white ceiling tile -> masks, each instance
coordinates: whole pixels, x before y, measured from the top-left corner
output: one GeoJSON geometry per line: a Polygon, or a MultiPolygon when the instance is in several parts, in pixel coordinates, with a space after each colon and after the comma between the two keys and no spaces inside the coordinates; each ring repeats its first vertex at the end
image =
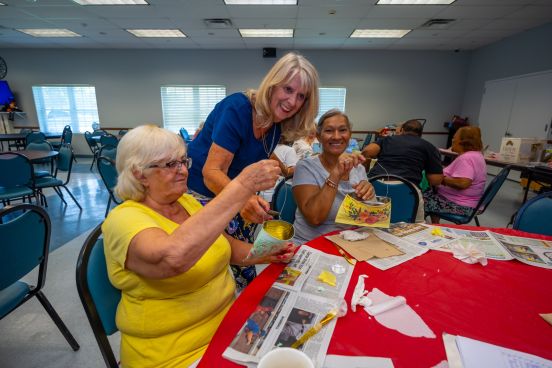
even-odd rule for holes
{"type": "Polygon", "coordinates": [[[500,6],[452,6],[447,8],[438,14],[438,18],[467,19],[495,19],[514,13],[522,8],[519,6],[500,6]]]}
{"type": "Polygon", "coordinates": [[[297,6],[259,6],[228,6],[227,8],[229,16],[239,18],[295,18],[297,15],[297,6]]]}
{"type": "Polygon", "coordinates": [[[358,6],[354,7],[346,6],[340,6],[336,4],[335,6],[300,6],[297,15],[300,18],[320,18],[330,20],[334,19],[353,18],[361,18],[368,14],[373,7],[365,6],[358,6]]]}
{"type": "Polygon", "coordinates": [[[440,6],[426,5],[422,6],[406,5],[397,6],[387,5],[373,6],[367,15],[367,18],[432,18],[447,8],[447,6],[438,5],[440,6]]]}
{"type": "Polygon", "coordinates": [[[262,28],[276,29],[283,28],[287,29],[290,28],[295,28],[297,24],[296,25],[296,20],[292,18],[280,19],[258,18],[259,19],[247,18],[236,18],[232,20],[233,25],[236,29],[239,28],[255,28],[253,29],[262,28]]]}
{"type": "MultiPolygon", "coordinates": [[[[505,14],[505,18],[528,19],[543,19],[552,20],[552,5],[548,6],[538,6],[527,6],[518,10],[514,13],[506,15],[505,14]]],[[[552,4],[552,1],[549,1],[548,4],[552,4]]]]}

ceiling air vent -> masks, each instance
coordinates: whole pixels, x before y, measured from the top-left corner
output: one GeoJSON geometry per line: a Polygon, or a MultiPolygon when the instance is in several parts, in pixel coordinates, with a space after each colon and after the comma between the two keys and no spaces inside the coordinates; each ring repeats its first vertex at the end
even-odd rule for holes
{"type": "Polygon", "coordinates": [[[210,19],[205,19],[203,20],[207,28],[220,29],[230,28],[232,27],[232,23],[230,19],[224,18],[214,18],[210,19]]]}
{"type": "Polygon", "coordinates": [[[441,19],[437,18],[435,19],[431,19],[424,23],[421,27],[424,28],[441,29],[445,29],[449,28],[451,24],[456,20],[454,19],[441,19]]]}

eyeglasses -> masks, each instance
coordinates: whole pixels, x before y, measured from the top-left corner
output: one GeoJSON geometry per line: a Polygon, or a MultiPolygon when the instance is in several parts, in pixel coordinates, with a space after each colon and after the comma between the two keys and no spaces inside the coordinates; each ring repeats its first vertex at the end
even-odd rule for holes
{"type": "Polygon", "coordinates": [[[182,166],[187,167],[185,168],[190,169],[192,165],[192,158],[188,157],[187,157],[180,160],[176,160],[165,163],[164,165],[160,164],[153,164],[146,167],[149,168],[160,168],[165,169],[165,168],[173,171],[177,171],[181,170],[182,166]]]}

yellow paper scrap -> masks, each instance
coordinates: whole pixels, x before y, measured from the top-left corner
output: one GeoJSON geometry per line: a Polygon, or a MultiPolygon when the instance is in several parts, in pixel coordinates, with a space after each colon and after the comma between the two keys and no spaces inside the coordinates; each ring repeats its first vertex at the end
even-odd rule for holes
{"type": "Polygon", "coordinates": [[[444,235],[442,231],[439,227],[434,227],[431,232],[431,235],[443,237],[444,235]]]}
{"type": "Polygon", "coordinates": [[[324,270],[318,275],[317,280],[325,283],[331,286],[336,286],[336,276],[332,273],[328,271],[324,270]]]}
{"type": "Polygon", "coordinates": [[[348,195],[347,195],[341,204],[334,222],[359,226],[372,227],[389,228],[390,224],[391,208],[391,200],[386,198],[387,201],[380,204],[367,204],[361,201],[356,200],[348,195]]]}

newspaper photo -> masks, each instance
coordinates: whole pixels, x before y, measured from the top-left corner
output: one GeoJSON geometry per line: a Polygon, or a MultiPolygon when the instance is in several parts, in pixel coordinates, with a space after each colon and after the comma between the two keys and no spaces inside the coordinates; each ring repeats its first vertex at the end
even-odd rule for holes
{"type": "Polygon", "coordinates": [[[527,238],[523,237],[509,236],[491,232],[492,236],[508,251],[511,256],[521,262],[534,266],[545,268],[552,269],[552,242],[543,240],[527,238]]]}
{"type": "Polygon", "coordinates": [[[458,244],[465,248],[467,248],[470,244],[475,246],[483,252],[484,252],[487,258],[497,260],[509,260],[513,259],[512,255],[495,239],[490,231],[482,231],[484,230],[477,231],[443,227],[442,229],[444,233],[449,233],[457,236],[457,239],[438,248],[436,250],[452,252],[451,246],[458,244]]]}
{"type": "Polygon", "coordinates": [[[399,222],[391,225],[389,229],[381,229],[381,230],[416,245],[432,249],[440,247],[456,239],[458,237],[451,233],[443,232],[441,227],[432,226],[419,223],[411,223],[399,222]]]}
{"type": "MultiPolygon", "coordinates": [[[[276,347],[289,347],[318,322],[332,309],[336,307],[345,294],[354,268],[339,256],[329,255],[304,245],[303,245],[257,306],[223,354],[225,358],[240,364],[254,367],[263,355],[276,347]],[[328,275],[328,279],[321,278],[320,275],[328,275]]],[[[318,368],[322,367],[335,325],[337,319],[334,319],[308,340],[299,348],[309,356],[318,368]]]]}

